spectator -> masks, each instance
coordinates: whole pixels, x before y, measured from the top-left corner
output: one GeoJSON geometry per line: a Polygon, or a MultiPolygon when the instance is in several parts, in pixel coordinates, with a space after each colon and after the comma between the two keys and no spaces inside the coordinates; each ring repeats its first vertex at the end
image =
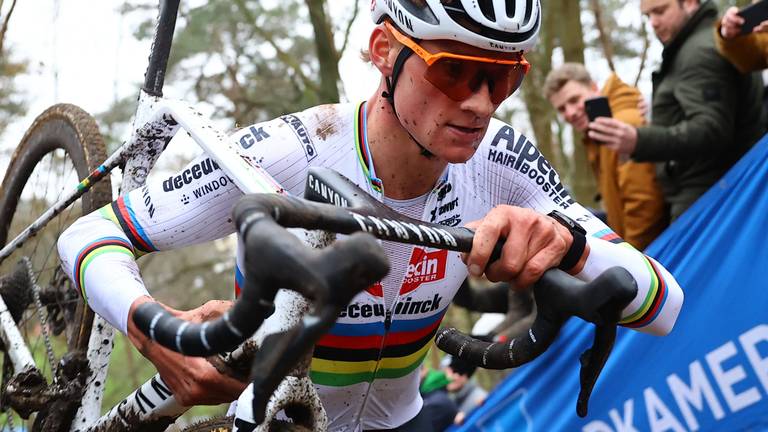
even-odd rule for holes
{"type": "Polygon", "coordinates": [[[447,385],[447,389],[453,398],[458,409],[458,411],[453,420],[454,424],[462,424],[467,415],[475,408],[483,403],[488,393],[481,387],[477,383],[472,377],[476,369],[476,367],[456,357],[451,357],[449,365],[445,369],[446,374],[451,381],[447,385]]]}
{"type": "Polygon", "coordinates": [[[432,431],[443,431],[449,427],[453,422],[458,412],[456,403],[449,397],[447,387],[452,382],[444,371],[422,367],[422,380],[419,390],[423,399],[423,406],[422,411],[425,418],[432,422],[432,431]]]}
{"type": "Polygon", "coordinates": [[[741,31],[744,20],[738,13],[739,9],[731,6],[725,13],[715,31],[715,39],[718,51],[743,73],[747,73],[768,68],[768,19],[752,29],[751,33],[741,36],[741,31]]]}
{"type": "Polygon", "coordinates": [[[601,141],[622,155],[630,155],[634,161],[657,161],[657,178],[669,208],[671,220],[676,219],[724,174],[766,131],[762,104],[762,80],[758,74],[744,75],[717,53],[711,28],[715,25],[717,10],[712,0],[641,0],[642,13],[648,16],[656,36],[664,46],[660,69],[653,74],[652,122],[650,126],[636,127],[616,119],[600,118],[590,123],[588,137],[601,141]]]}
{"type": "MultiPolygon", "coordinates": [[[[619,158],[615,150],[602,145],[584,135],[583,143],[590,163],[598,181],[598,188],[607,216],[607,223],[615,232],[638,250],[642,250],[661,233],[667,223],[663,197],[656,181],[655,166],[647,162],[636,162],[619,158]]],[[[584,66],[577,63],[567,63],[549,73],[544,84],[544,94],[554,107],[574,129],[585,134],[589,123],[585,110],[584,100],[601,96],[608,98],[613,117],[632,126],[642,126],[646,121],[637,104],[643,98],[638,89],[623,83],[615,73],[611,74],[601,91],[584,66]]]]}

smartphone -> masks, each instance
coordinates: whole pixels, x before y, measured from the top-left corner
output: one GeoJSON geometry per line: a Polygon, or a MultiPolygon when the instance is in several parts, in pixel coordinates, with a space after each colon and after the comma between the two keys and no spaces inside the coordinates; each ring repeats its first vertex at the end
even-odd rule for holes
{"type": "Polygon", "coordinates": [[[762,0],[758,2],[747,6],[740,10],[737,14],[745,20],[741,28],[741,34],[744,35],[751,33],[754,27],[758,25],[762,22],[768,19],[768,0],[762,0]]]}
{"type": "Polygon", "coordinates": [[[609,105],[607,98],[602,96],[584,100],[585,110],[590,122],[595,120],[598,117],[612,117],[612,112],[609,105]]]}

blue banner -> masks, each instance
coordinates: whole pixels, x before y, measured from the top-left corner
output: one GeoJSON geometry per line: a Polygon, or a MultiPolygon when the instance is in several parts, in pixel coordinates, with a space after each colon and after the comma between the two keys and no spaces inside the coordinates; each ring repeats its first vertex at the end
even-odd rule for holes
{"type": "Polygon", "coordinates": [[[455,431],[581,431],[585,432],[702,431],[768,430],[768,246],[768,135],[759,143],[687,212],[646,250],[676,276],[685,293],[685,303],[674,330],[667,337],[656,337],[621,328],[613,352],[593,392],[587,418],[579,418],[575,411],[578,390],[579,355],[592,344],[592,327],[576,319],[571,320],[548,351],[533,363],[518,369],[494,390],[483,405],[470,415],[464,425],[455,431]]]}

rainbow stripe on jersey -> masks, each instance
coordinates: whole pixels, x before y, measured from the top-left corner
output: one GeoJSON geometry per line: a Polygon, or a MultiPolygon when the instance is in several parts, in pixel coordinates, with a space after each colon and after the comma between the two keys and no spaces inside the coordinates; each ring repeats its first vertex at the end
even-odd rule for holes
{"type": "Polygon", "coordinates": [[[430,344],[447,309],[446,307],[424,318],[407,320],[393,320],[390,330],[386,331],[384,322],[375,322],[359,324],[336,323],[332,329],[316,344],[311,365],[310,376],[315,384],[338,387],[373,381],[375,379],[404,377],[413,371],[421,364],[429,349],[430,344]]]}
{"type": "Polygon", "coordinates": [[[99,210],[102,217],[110,220],[120,226],[125,234],[136,249],[140,256],[147,253],[153,252],[158,250],[149,238],[140,224],[132,208],[129,197],[130,196],[126,195],[119,198],[110,204],[103,207],[99,210]]]}
{"type": "Polygon", "coordinates": [[[87,297],[85,289],[85,274],[88,267],[95,258],[103,254],[112,252],[125,254],[135,258],[133,246],[123,238],[117,237],[102,237],[90,243],[80,250],[77,256],[74,264],[73,273],[77,289],[81,292],[83,299],[87,304],[87,297]]]}
{"type": "MultiPolygon", "coordinates": [[[[634,313],[619,322],[622,326],[633,328],[638,328],[649,324],[656,319],[666,301],[668,294],[668,287],[666,282],[657,265],[645,255],[640,253],[650,275],[650,285],[646,296],[640,308],[634,313]]],[[[594,234],[593,236],[612,243],[617,244],[631,248],[631,246],[622,238],[613,231],[609,229],[605,229],[594,234]]]]}

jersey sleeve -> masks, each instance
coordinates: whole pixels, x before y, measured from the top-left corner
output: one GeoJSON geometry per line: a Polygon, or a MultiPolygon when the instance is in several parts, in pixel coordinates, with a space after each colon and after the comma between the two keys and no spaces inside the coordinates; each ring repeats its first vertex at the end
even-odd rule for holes
{"type": "Polygon", "coordinates": [[[498,188],[500,201],[507,204],[531,208],[546,215],[553,210],[559,210],[585,227],[589,253],[584,268],[575,277],[587,281],[592,280],[610,267],[619,266],[628,270],[637,281],[638,293],[634,300],[623,310],[620,324],[649,334],[667,335],[673,327],[682,306],[684,296],[681,288],[673,276],[661,264],[632,247],[589,211],[574,200],[561,182],[558,173],[530,140],[506,125],[496,127],[486,149],[488,154],[483,163],[491,165],[488,170],[495,173],[493,177],[505,179],[496,183],[514,185],[514,187],[498,188]]]}
{"type": "MultiPolygon", "coordinates": [[[[143,282],[135,259],[148,253],[179,248],[223,237],[235,231],[230,210],[243,194],[212,158],[202,154],[178,172],[155,179],[142,188],[134,190],[95,212],[80,218],[61,235],[58,241],[58,248],[62,266],[93,310],[121,331],[126,333],[129,308],[135,299],[149,293],[143,282]]],[[[271,166],[278,182],[285,180],[291,181],[306,171],[306,167],[292,162],[294,153],[306,154],[291,129],[284,127],[286,121],[278,119],[242,129],[231,136],[244,156],[253,159],[264,167],[271,166]]],[[[304,185],[295,180],[290,192],[295,192],[304,185]]],[[[190,141],[173,145],[196,145],[190,141]]],[[[240,277],[236,268],[236,285],[240,277]]]]}

